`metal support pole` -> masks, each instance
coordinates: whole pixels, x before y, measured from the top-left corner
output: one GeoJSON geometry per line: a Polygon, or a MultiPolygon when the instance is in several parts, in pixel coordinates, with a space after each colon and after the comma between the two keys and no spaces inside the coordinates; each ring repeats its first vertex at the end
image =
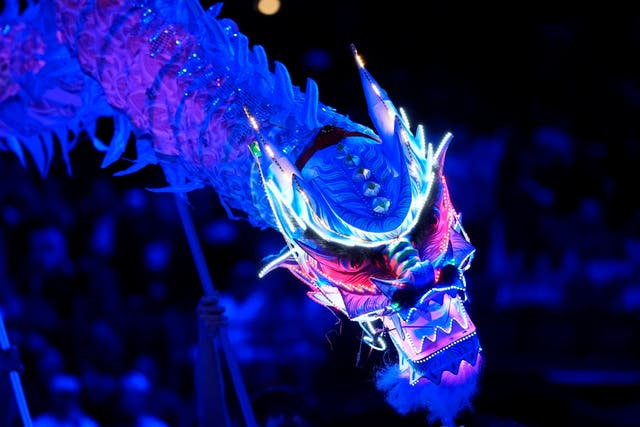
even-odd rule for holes
{"type": "MultiPolygon", "coordinates": [[[[195,228],[185,202],[178,194],[174,194],[179,213],[199,276],[204,291],[206,295],[212,295],[215,290],[197,235],[195,228]]],[[[223,349],[222,348],[242,411],[247,427],[257,427],[257,423],[254,417],[254,415],[237,360],[235,358],[225,329],[221,328],[219,332],[223,349]]]]}
{"type": "MultiPolygon", "coordinates": [[[[9,374],[13,389],[16,402],[20,412],[24,427],[32,427],[32,422],[25,397],[23,391],[19,375],[19,373],[12,369],[9,374]]],[[[10,344],[4,323],[2,310],[0,308],[0,348],[3,350],[10,350],[10,344]]]]}

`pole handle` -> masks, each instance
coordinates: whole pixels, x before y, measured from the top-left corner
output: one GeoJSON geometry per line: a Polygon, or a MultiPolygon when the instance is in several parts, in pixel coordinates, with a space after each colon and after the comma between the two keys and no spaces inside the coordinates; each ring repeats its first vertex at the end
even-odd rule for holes
{"type": "MultiPolygon", "coordinates": [[[[18,372],[12,370],[9,374],[16,401],[23,423],[24,427],[32,427],[32,422],[18,372]]],[[[3,312],[0,306],[0,348],[3,350],[10,350],[10,345],[8,335],[5,328],[3,317],[3,312]]]]}

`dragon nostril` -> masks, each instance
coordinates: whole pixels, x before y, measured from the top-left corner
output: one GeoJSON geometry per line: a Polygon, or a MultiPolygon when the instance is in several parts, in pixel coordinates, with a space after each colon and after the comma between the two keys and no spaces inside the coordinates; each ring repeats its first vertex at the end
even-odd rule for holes
{"type": "Polygon", "coordinates": [[[440,271],[438,283],[447,284],[452,284],[459,279],[459,272],[458,268],[451,264],[447,264],[449,265],[444,266],[440,271]]]}

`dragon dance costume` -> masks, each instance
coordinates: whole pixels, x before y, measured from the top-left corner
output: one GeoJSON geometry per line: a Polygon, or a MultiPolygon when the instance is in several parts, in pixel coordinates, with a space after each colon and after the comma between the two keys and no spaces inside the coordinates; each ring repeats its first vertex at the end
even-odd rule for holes
{"type": "Polygon", "coordinates": [[[27,153],[45,177],[58,146],[69,167],[69,151],[85,135],[104,153],[103,168],[121,159],[128,142],[135,143],[137,159],[119,174],[132,173],[148,165],[160,165],[169,184],[166,190],[181,193],[211,185],[231,218],[247,220],[257,229],[277,229],[286,243],[281,252],[265,259],[260,277],[277,268],[285,268],[306,285],[308,297],[362,325],[365,341],[376,350],[385,350],[390,340],[398,354],[394,364],[377,371],[377,385],[389,402],[401,414],[425,409],[430,419],[452,424],[459,411],[470,405],[481,367],[481,349],[474,325],[465,310],[467,293],[464,275],[475,253],[451,200],[443,169],[450,133],[434,146],[428,142],[421,124],[412,130],[404,111],[397,109],[366,69],[357,51],[353,49],[373,128],[359,124],[319,101],[318,85],[309,78],[304,89],[294,86],[283,63],[270,63],[262,46],[251,46],[232,19],[219,17],[221,3],[205,10],[194,0],[55,0],[32,4],[20,13],[17,0],[8,3],[0,18],[0,148],[14,153],[26,165],[27,153]],[[95,136],[99,117],[111,117],[116,131],[108,145],[95,136]]]}

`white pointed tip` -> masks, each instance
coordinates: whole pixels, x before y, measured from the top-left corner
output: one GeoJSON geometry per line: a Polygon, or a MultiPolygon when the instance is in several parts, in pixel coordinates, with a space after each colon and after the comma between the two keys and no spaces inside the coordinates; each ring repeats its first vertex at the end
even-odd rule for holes
{"type": "Polygon", "coordinates": [[[410,365],[405,355],[401,353],[399,355],[399,369],[402,373],[403,372],[410,368],[410,365]]]}
{"type": "Polygon", "coordinates": [[[364,69],[365,64],[363,59],[358,52],[354,44],[352,44],[350,45],[352,53],[356,61],[358,68],[363,69],[364,69]]]}
{"type": "Polygon", "coordinates": [[[436,151],[435,155],[435,159],[442,165],[446,152],[452,138],[453,138],[453,134],[451,132],[447,132],[442,139],[436,151]]]}
{"type": "Polygon", "coordinates": [[[251,114],[246,106],[243,106],[243,109],[252,127],[255,131],[259,131],[259,127],[257,122],[256,120],[251,114]]]}
{"type": "Polygon", "coordinates": [[[411,368],[410,371],[410,383],[411,385],[415,385],[420,379],[422,376],[418,371],[413,368],[411,368]]]}

